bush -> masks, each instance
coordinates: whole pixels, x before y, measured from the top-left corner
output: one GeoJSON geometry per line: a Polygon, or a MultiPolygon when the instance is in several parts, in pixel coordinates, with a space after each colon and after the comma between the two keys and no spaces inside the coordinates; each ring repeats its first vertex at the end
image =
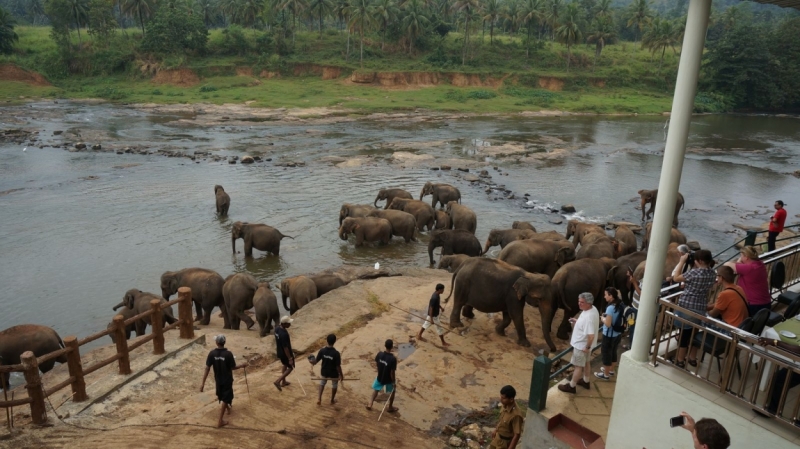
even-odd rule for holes
{"type": "Polygon", "coordinates": [[[454,90],[448,90],[445,94],[445,99],[462,103],[466,101],[466,97],[462,92],[454,90]]]}
{"type": "Polygon", "coordinates": [[[482,100],[495,98],[498,95],[494,91],[482,90],[475,90],[477,91],[472,91],[467,94],[467,98],[472,99],[477,99],[482,100]]]}
{"type": "Polygon", "coordinates": [[[730,102],[724,95],[710,92],[699,92],[696,96],[694,104],[694,112],[699,113],[719,113],[726,112],[732,109],[730,102]]]}
{"type": "Polygon", "coordinates": [[[242,28],[237,25],[232,25],[222,31],[223,39],[220,45],[220,53],[226,55],[233,55],[244,56],[252,50],[251,46],[246,37],[242,28]]]}
{"type": "Polygon", "coordinates": [[[181,3],[174,3],[164,5],[158,9],[153,19],[147,23],[141,47],[142,51],[164,54],[192,51],[201,54],[205,52],[208,38],[208,31],[199,14],[186,14],[186,5],[181,3]]]}

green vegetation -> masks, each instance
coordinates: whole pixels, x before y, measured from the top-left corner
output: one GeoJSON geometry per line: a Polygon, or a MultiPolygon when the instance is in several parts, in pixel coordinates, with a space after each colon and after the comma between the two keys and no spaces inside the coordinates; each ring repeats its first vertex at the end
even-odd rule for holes
{"type": "MultiPolygon", "coordinates": [[[[669,110],[685,20],[686,1],[642,0],[353,0],[0,0],[16,17],[17,22],[50,26],[16,26],[0,12],[0,51],[7,45],[11,52],[0,61],[44,74],[56,88],[34,88],[13,82],[0,83],[0,98],[39,95],[73,98],[99,97],[121,102],[252,102],[255,106],[318,107],[337,106],[370,110],[421,108],[460,111],[503,112],[544,109],[592,112],[658,113],[669,110]],[[366,80],[375,72],[434,72],[424,80],[438,77],[440,85],[412,90],[395,90],[351,83],[347,78],[353,71],[366,80]],[[152,84],[152,76],[161,70],[187,68],[202,79],[182,87],[152,84]],[[322,66],[338,70],[341,79],[321,81],[322,66]],[[458,88],[447,84],[454,74],[464,74],[456,84],[474,86],[458,88]],[[4,28],[19,39],[4,38],[4,28]],[[269,80],[243,73],[266,74],[269,80]]],[[[738,108],[787,109],[800,107],[800,15],[785,10],[727,0],[718,0],[709,30],[703,83],[695,108],[701,112],[719,112],[738,108]]]]}

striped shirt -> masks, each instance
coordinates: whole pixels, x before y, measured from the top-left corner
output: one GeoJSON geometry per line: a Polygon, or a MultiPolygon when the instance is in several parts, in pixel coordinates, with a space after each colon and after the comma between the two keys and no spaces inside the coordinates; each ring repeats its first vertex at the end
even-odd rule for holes
{"type": "Polygon", "coordinates": [[[705,315],[708,301],[708,294],[710,289],[714,284],[716,280],[716,272],[711,268],[695,268],[683,274],[685,287],[684,291],[678,302],[678,306],[682,307],[701,315],[705,315]]]}

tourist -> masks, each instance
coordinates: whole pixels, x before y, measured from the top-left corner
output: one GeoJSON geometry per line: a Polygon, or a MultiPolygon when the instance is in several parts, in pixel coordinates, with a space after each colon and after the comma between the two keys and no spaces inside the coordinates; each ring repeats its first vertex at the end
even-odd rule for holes
{"type": "Polygon", "coordinates": [[[440,295],[444,292],[445,286],[440,283],[436,285],[435,290],[430,299],[427,311],[427,316],[416,338],[421,341],[426,341],[422,336],[424,331],[430,327],[433,322],[436,326],[436,329],[443,346],[449,346],[449,344],[445,342],[444,335],[444,331],[441,325],[439,316],[440,312],[444,312],[444,308],[440,304],[440,295]]]}
{"type": "MultiPolygon", "coordinates": [[[[800,384],[800,374],[794,371],[790,372],[788,368],[777,368],[771,381],[772,389],[769,395],[769,399],[765,405],[767,413],[776,414],[780,400],[784,390],[788,391],[800,384]],[[787,376],[789,385],[784,385],[787,381],[787,376]]],[[[764,347],[774,346],[792,354],[800,355],[800,347],[794,344],[786,343],[776,339],[759,338],[758,344],[764,347]]],[[[766,416],[761,410],[753,409],[753,411],[762,416],[766,416]]],[[[795,421],[795,426],[800,427],[800,421],[795,421]]],[[[784,407],[788,407],[788,398],[784,407]]]]}
{"type": "MultiPolygon", "coordinates": [[[[694,253],[695,267],[687,272],[668,278],[671,281],[684,283],[684,290],[678,301],[677,305],[699,315],[705,315],[707,311],[707,300],[710,288],[716,283],[716,273],[713,269],[714,261],[709,250],[699,250],[694,253]]],[[[675,314],[677,318],[673,324],[677,329],[681,330],[678,350],[674,362],[679,368],[684,368],[687,362],[686,357],[692,337],[693,326],[689,323],[699,324],[699,320],[677,310],[675,314]]],[[[689,254],[683,254],[676,268],[679,274],[685,265],[689,254]]],[[[697,366],[697,359],[690,357],[688,363],[692,366],[697,366]]]]}
{"type": "Polygon", "coordinates": [[[216,387],[216,394],[218,401],[222,404],[218,421],[218,427],[223,427],[229,423],[222,419],[226,411],[230,414],[232,403],[234,397],[233,388],[233,378],[232,371],[246,367],[246,364],[236,365],[233,354],[225,348],[226,338],[224,335],[216,335],[215,340],[217,347],[208,354],[206,362],[206,367],[199,392],[204,392],[204,386],[211,367],[213,367],[216,387]]]}
{"type": "Polygon", "coordinates": [[[768,234],[768,251],[772,251],[776,249],[776,240],[779,234],[783,231],[787,213],[784,207],[784,201],[778,200],[773,204],[776,211],[770,219],[768,234]]]}
{"type": "Polygon", "coordinates": [[[391,353],[393,346],[393,341],[389,339],[385,341],[385,350],[378,353],[375,358],[377,366],[377,376],[372,385],[373,391],[370,402],[366,407],[367,410],[371,410],[374,402],[379,392],[383,390],[390,395],[388,401],[388,412],[393,413],[400,410],[392,405],[395,398],[396,380],[395,374],[397,365],[397,358],[391,353]]]}
{"type": "Polygon", "coordinates": [[[291,345],[290,337],[287,330],[293,321],[289,316],[283,316],[280,321],[280,326],[276,327],[274,333],[276,341],[277,355],[283,366],[281,375],[278,380],[273,383],[280,392],[282,388],[291,385],[285,379],[293,370],[295,366],[295,360],[291,345]]]}
{"type": "Polygon", "coordinates": [[[492,439],[489,448],[496,449],[512,449],[516,448],[522,432],[524,419],[515,400],[516,392],[512,386],[506,385],[500,389],[500,400],[502,407],[496,428],[492,435],[492,439]]]}
{"type": "Polygon", "coordinates": [[[329,334],[326,339],[328,345],[320,349],[316,357],[309,360],[312,366],[321,361],[321,363],[319,393],[317,405],[321,405],[321,400],[324,388],[328,380],[331,380],[332,384],[331,404],[336,404],[335,398],[337,391],[339,382],[343,380],[343,373],[341,367],[341,354],[333,347],[337,337],[333,334],[329,334]]]}
{"type": "Polygon", "coordinates": [[[574,366],[572,378],[569,383],[559,385],[558,389],[563,392],[576,394],[576,384],[589,390],[590,356],[592,345],[596,338],[599,326],[599,313],[593,305],[594,297],[590,292],[580,293],[578,300],[578,306],[581,312],[578,318],[570,318],[569,321],[574,325],[570,343],[573,349],[570,363],[574,366]]]}
{"type": "Polygon", "coordinates": [[[694,449],[727,449],[730,445],[730,437],[727,431],[716,419],[704,418],[695,423],[694,419],[686,412],[681,413],[685,421],[681,427],[691,432],[693,437],[694,449]]]}
{"type": "Polygon", "coordinates": [[[723,264],[733,269],[734,273],[738,275],[737,285],[741,287],[747,300],[749,316],[754,316],[759,310],[771,308],[771,298],[768,280],[768,273],[764,263],[760,259],[755,247],[751,246],[745,246],[741,250],[739,259],[735,262],[731,261],[723,264]]]}
{"type": "Polygon", "coordinates": [[[715,302],[707,306],[708,315],[713,318],[720,319],[729,326],[734,327],[738,327],[745,319],[749,317],[746,298],[743,289],[735,284],[735,275],[732,269],[728,266],[722,266],[717,269],[717,282],[721,283],[722,289],[718,294],[715,302]]]}
{"type": "Polygon", "coordinates": [[[605,313],[602,316],[602,332],[603,338],[601,344],[601,351],[603,367],[601,367],[601,371],[593,374],[598,378],[604,380],[608,380],[615,374],[614,370],[617,360],[617,351],[622,335],[622,330],[615,330],[614,327],[624,320],[623,314],[624,308],[619,297],[619,293],[614,287],[609,287],[605,289],[604,295],[607,305],[605,313]]]}

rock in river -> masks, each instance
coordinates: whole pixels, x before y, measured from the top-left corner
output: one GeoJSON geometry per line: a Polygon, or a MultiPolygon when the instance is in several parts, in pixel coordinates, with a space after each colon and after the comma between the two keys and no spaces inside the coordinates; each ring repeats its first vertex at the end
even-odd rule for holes
{"type": "Polygon", "coordinates": [[[567,213],[575,213],[576,211],[575,207],[571,204],[561,205],[561,211],[567,213]]]}
{"type": "Polygon", "coordinates": [[[253,157],[249,156],[243,156],[241,159],[241,163],[244,164],[251,164],[255,162],[253,157]]]}

